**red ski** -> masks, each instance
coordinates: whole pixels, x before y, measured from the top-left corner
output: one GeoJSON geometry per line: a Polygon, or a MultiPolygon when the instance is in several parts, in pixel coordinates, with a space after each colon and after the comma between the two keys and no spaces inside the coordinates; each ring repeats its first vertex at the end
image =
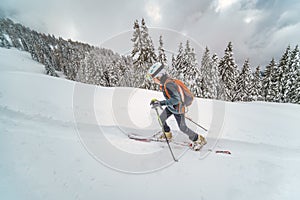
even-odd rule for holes
{"type": "MultiPolygon", "coordinates": [[[[158,142],[165,143],[166,141],[165,139],[161,139],[156,136],[160,133],[159,132],[151,136],[143,136],[136,134],[132,133],[128,134],[128,137],[131,139],[142,142],[158,142]]],[[[173,144],[181,146],[188,147],[192,150],[197,151],[201,151],[201,150],[203,146],[196,147],[195,148],[191,142],[183,141],[177,141],[171,140],[169,141],[172,145],[173,144]]],[[[215,150],[214,152],[218,154],[226,154],[231,155],[231,152],[228,150],[215,150]]],[[[213,149],[205,149],[208,151],[213,152],[213,149]]]]}
{"type": "MultiPolygon", "coordinates": [[[[165,143],[166,141],[165,139],[161,139],[157,137],[158,133],[157,133],[152,136],[143,136],[131,133],[127,135],[129,138],[137,141],[146,142],[158,142],[165,143]]],[[[193,143],[185,141],[181,141],[169,140],[170,143],[173,144],[185,147],[189,147],[190,149],[195,151],[199,151],[201,150],[203,146],[198,145],[194,145],[193,143]]]]}
{"type": "Polygon", "coordinates": [[[227,150],[216,150],[215,153],[220,153],[227,154],[231,155],[231,152],[227,150]]]}

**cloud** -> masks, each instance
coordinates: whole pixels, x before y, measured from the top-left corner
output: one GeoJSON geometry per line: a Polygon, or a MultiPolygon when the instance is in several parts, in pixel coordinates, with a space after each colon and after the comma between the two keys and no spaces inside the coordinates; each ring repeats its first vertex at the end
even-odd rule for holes
{"type": "Polygon", "coordinates": [[[159,22],[161,19],[161,13],[160,8],[158,4],[155,4],[151,2],[149,3],[147,3],[146,6],[146,11],[151,20],[155,22],[159,22]]]}
{"type": "MultiPolygon", "coordinates": [[[[248,1],[232,1],[221,5],[212,3],[210,9],[205,10],[198,19],[197,21],[185,24],[184,29],[201,43],[208,46],[212,51],[217,53],[219,56],[223,56],[224,49],[229,41],[233,42],[235,56],[237,63],[241,66],[244,60],[249,58],[254,67],[258,65],[265,66],[273,56],[278,58],[289,43],[295,44],[298,39],[296,35],[300,35],[300,29],[297,25],[300,21],[300,14],[298,11],[300,8],[299,3],[288,1],[271,1],[268,3],[262,3],[262,1],[248,1]]],[[[191,16],[195,15],[191,12],[191,16]]]]}
{"type": "MultiPolygon", "coordinates": [[[[284,1],[272,0],[200,0],[179,1],[171,0],[133,0],[129,1],[115,0],[106,1],[102,0],[86,0],[84,3],[80,0],[67,0],[63,1],[57,0],[46,1],[42,0],[1,0],[0,7],[1,15],[12,18],[12,19],[40,32],[48,33],[68,39],[69,38],[99,46],[102,42],[115,35],[127,30],[132,30],[134,20],[144,18],[148,27],[158,27],[175,30],[185,34],[193,39],[203,46],[208,46],[212,53],[216,53],[221,57],[223,56],[227,43],[232,40],[236,60],[240,66],[246,58],[250,58],[250,62],[254,65],[265,65],[273,56],[279,57],[288,44],[292,45],[299,41],[300,29],[299,25],[300,19],[300,2],[297,0],[288,0],[284,1]]],[[[166,41],[168,36],[164,35],[166,41]]]]}
{"type": "Polygon", "coordinates": [[[220,12],[224,11],[229,8],[238,1],[236,0],[217,0],[216,3],[215,13],[216,12],[220,12]]]}

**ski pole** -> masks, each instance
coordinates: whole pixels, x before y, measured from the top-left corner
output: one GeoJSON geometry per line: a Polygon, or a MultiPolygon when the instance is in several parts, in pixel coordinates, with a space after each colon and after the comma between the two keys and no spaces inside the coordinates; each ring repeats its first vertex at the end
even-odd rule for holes
{"type": "Polygon", "coordinates": [[[209,131],[207,129],[195,122],[190,118],[186,116],[184,117],[199,127],[206,131],[209,131]]]}
{"type": "Polygon", "coordinates": [[[174,161],[177,162],[179,161],[175,158],[175,157],[169,143],[169,141],[164,130],[162,121],[161,121],[157,107],[155,107],[156,112],[158,119],[160,125],[162,129],[162,131],[166,140],[168,146],[171,154],[173,158],[174,161]]]}

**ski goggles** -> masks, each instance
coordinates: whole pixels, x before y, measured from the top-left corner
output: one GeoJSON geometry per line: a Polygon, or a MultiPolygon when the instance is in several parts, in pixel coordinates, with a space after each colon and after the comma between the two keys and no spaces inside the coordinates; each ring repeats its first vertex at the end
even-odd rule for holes
{"type": "Polygon", "coordinates": [[[146,75],[146,79],[150,81],[154,80],[153,79],[152,75],[148,73],[146,75]]]}

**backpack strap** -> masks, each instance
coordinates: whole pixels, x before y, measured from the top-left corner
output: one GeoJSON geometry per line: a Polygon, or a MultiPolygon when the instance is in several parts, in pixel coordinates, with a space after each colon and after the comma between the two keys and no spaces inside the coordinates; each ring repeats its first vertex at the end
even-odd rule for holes
{"type": "Polygon", "coordinates": [[[169,100],[171,98],[166,86],[167,84],[168,83],[172,81],[171,79],[167,79],[164,84],[164,91],[165,91],[168,98],[169,100]]]}
{"type": "Polygon", "coordinates": [[[173,79],[167,79],[165,83],[164,84],[164,91],[165,91],[168,98],[170,99],[171,97],[168,91],[166,86],[167,84],[167,83],[171,82],[175,83],[177,87],[177,91],[178,91],[181,97],[181,103],[185,102],[184,101],[184,94],[182,88],[177,84],[176,83],[173,79]]]}

